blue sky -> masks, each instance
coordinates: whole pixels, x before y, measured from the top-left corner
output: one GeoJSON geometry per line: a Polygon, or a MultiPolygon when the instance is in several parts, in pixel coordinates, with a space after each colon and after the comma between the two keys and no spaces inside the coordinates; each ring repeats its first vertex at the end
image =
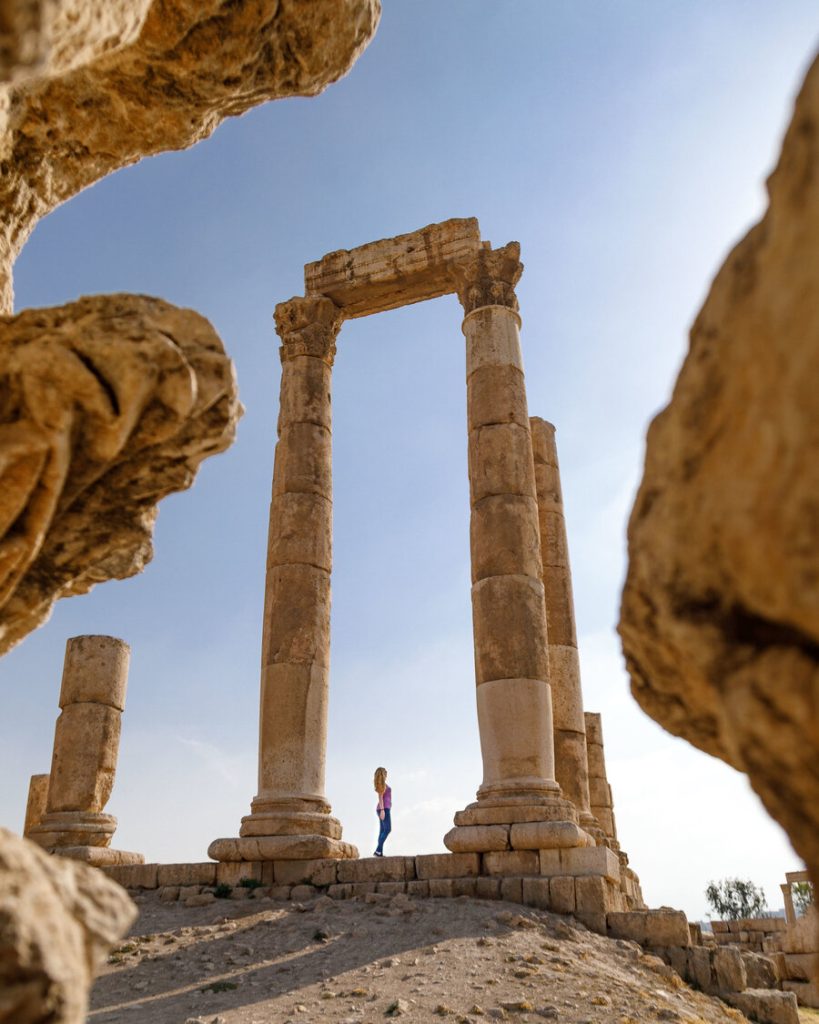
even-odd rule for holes
{"type": "MultiPolygon", "coordinates": [[[[280,371],[271,315],[276,303],[303,292],[302,265],[325,254],[457,216],[476,216],[493,245],[519,240],[526,269],[519,288],[530,411],[556,423],[567,514],[586,707],[601,711],[621,839],[653,905],[677,905],[699,918],[707,880],[731,874],[754,878],[778,907],[778,883],[799,861],[739,774],[667,735],[643,715],[629,695],[614,628],[625,565],[625,524],[640,472],[646,423],[667,400],[687,344],[687,330],[723,257],[764,208],[764,178],[772,167],[799,83],[819,39],[819,14],[812,2],[673,0],[611,3],[538,0],[386,0],[380,30],[349,76],[316,99],[276,101],[224,125],[193,150],[149,159],[96,184],[40,223],[16,266],[16,308],[57,305],[85,294],[142,291],[198,310],[212,321],[235,361],[245,413],[234,448],[204,464],[193,490],[162,502],[155,537],[156,556],[143,575],[59,603],[50,622],[0,662],[6,712],[0,721],[0,822],[21,829],[28,775],[48,770],[65,638],[82,633],[110,633],[130,641],[133,655],[117,783],[108,808],[121,819],[114,844],[162,861],[203,859],[210,839],[235,834],[255,792],[259,657],[265,545],[280,371]]],[[[328,795],[350,839],[370,854],[375,835],[371,778],[375,764],[387,764],[396,797],[392,853],[437,851],[454,812],[472,799],[480,779],[470,617],[464,359],[458,300],[447,297],[344,325],[334,371],[335,548],[328,795]]]]}

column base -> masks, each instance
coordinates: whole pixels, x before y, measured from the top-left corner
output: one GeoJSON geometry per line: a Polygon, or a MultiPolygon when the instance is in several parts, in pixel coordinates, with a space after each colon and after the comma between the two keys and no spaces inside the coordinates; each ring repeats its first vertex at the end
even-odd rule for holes
{"type": "Polygon", "coordinates": [[[53,855],[73,859],[97,867],[102,867],[132,865],[140,865],[145,863],[144,855],[138,853],[113,849],[106,847],[79,845],[75,846],[58,846],[46,850],[53,855]]]}
{"type": "Polygon", "coordinates": [[[564,822],[577,824],[577,812],[573,803],[556,793],[509,795],[503,795],[499,793],[489,793],[482,787],[478,794],[478,801],[469,805],[463,810],[456,813],[454,817],[454,825],[461,826],[503,824],[510,825],[525,822],[564,822]]]}
{"type": "Polygon", "coordinates": [[[244,836],[237,838],[222,838],[214,840],[208,848],[208,855],[211,859],[224,862],[286,860],[343,859],[357,859],[359,855],[357,847],[328,836],[317,834],[283,834],[275,835],[244,836]]]}
{"type": "Polygon", "coordinates": [[[444,838],[444,844],[451,852],[498,852],[506,850],[554,850],[593,847],[597,840],[578,824],[576,808],[572,802],[561,797],[559,793],[516,795],[495,794],[485,797],[486,788],[481,788],[478,801],[454,815],[454,827],[444,838]]]}
{"type": "Polygon", "coordinates": [[[108,848],[117,826],[117,820],[114,816],[98,812],[63,811],[46,813],[40,823],[31,829],[27,838],[48,850],[65,847],[74,848],[108,848]]]}
{"type": "Polygon", "coordinates": [[[352,859],[359,857],[357,848],[341,841],[342,824],[330,814],[330,804],[321,796],[302,793],[290,793],[271,796],[259,795],[252,800],[250,815],[243,817],[238,838],[222,838],[214,840],[208,848],[208,857],[221,862],[261,861],[272,860],[352,859]]]}
{"type": "Polygon", "coordinates": [[[251,814],[242,818],[239,836],[243,838],[259,837],[316,835],[339,841],[342,835],[342,827],[339,820],[326,813],[307,811],[298,811],[290,813],[272,810],[256,811],[255,807],[251,814]]]}

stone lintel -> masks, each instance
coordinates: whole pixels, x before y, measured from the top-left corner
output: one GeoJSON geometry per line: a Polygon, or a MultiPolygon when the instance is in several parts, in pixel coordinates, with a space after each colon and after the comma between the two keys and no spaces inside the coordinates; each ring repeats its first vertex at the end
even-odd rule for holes
{"type": "Polygon", "coordinates": [[[406,234],[369,243],[350,250],[337,250],[305,266],[305,296],[325,295],[343,311],[345,318],[361,317],[455,292],[455,282],[448,271],[452,263],[477,253],[482,246],[477,218],[449,219],[406,234]]]}

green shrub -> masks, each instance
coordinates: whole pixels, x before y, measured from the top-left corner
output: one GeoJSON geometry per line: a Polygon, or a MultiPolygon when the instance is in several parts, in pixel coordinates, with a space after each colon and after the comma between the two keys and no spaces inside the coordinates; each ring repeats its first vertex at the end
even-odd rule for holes
{"type": "Polygon", "coordinates": [[[707,900],[719,919],[735,920],[761,917],[767,905],[764,891],[749,880],[734,878],[727,878],[716,882],[709,882],[705,894],[707,900]]]}
{"type": "Polygon", "coordinates": [[[804,916],[814,901],[814,891],[812,883],[808,882],[798,882],[792,884],[792,894],[794,907],[798,916],[804,916]]]}

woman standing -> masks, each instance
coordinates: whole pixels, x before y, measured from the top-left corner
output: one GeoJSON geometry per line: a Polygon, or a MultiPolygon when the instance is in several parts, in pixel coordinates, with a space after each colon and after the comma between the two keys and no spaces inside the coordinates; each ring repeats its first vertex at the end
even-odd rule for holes
{"type": "Polygon", "coordinates": [[[378,766],[374,775],[374,788],[378,795],[377,813],[380,823],[380,827],[377,847],[374,856],[383,856],[383,845],[391,830],[391,787],[386,783],[387,775],[386,769],[378,766]]]}

